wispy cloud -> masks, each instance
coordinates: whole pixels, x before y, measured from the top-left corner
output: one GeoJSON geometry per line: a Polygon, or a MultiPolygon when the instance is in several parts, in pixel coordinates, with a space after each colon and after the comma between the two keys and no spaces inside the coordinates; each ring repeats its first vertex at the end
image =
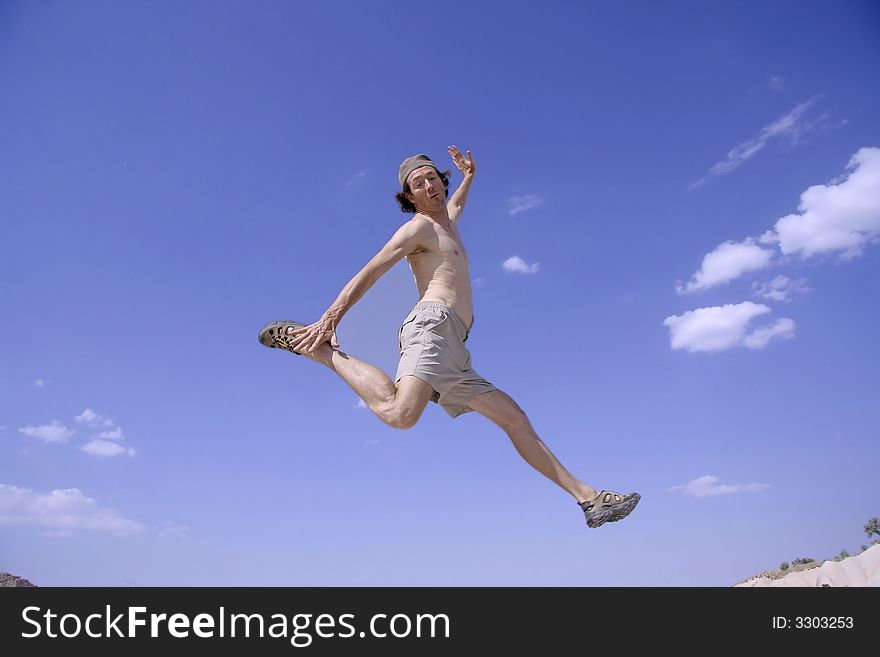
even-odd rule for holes
{"type": "Polygon", "coordinates": [[[187,525],[178,524],[170,521],[165,521],[157,533],[161,537],[185,538],[188,536],[190,529],[187,525]]]}
{"type": "Polygon", "coordinates": [[[799,212],[782,217],[775,223],[775,233],[778,237],[779,247],[784,254],[798,254],[805,259],[811,256],[835,252],[840,253],[843,260],[850,260],[860,255],[867,244],[880,242],[880,147],[863,147],[854,154],[846,167],[852,172],[844,177],[827,185],[821,184],[809,187],[800,197],[799,212]]]}
{"type": "Polygon", "coordinates": [[[761,349],[766,346],[771,339],[775,337],[779,337],[783,339],[790,339],[794,337],[796,326],[794,320],[787,318],[782,318],[771,324],[758,328],[749,335],[744,338],[742,344],[746,347],[752,349],[761,349]]]}
{"type": "Polygon", "coordinates": [[[39,387],[43,387],[49,383],[48,381],[41,379],[37,379],[33,382],[35,386],[39,387]]]}
{"type": "Polygon", "coordinates": [[[347,192],[359,186],[363,182],[367,175],[367,170],[362,170],[357,173],[348,180],[345,184],[345,191],[347,192]]]}
{"type": "Polygon", "coordinates": [[[793,296],[808,293],[812,289],[808,287],[806,279],[792,279],[784,275],[780,275],[767,282],[760,283],[756,281],[753,283],[752,288],[757,296],[775,301],[789,302],[793,296]]]}
{"type": "Polygon", "coordinates": [[[540,206],[543,202],[542,196],[535,194],[527,194],[529,195],[518,196],[514,196],[507,199],[509,216],[514,216],[518,214],[540,206]]]}
{"type": "Polygon", "coordinates": [[[508,258],[502,262],[502,268],[508,272],[524,274],[533,274],[539,271],[541,264],[536,262],[531,264],[526,263],[521,257],[515,255],[508,258]]]}
{"type": "Polygon", "coordinates": [[[755,271],[766,268],[772,263],[774,252],[759,246],[754,238],[748,238],[742,242],[727,241],[719,245],[711,252],[704,256],[701,267],[693,276],[686,286],[682,286],[679,281],[676,285],[677,294],[684,294],[706,289],[729,282],[750,271],[755,271]]]}
{"type": "Polygon", "coordinates": [[[0,525],[25,525],[45,527],[56,535],[67,533],[81,529],[110,532],[119,535],[125,535],[140,531],[145,528],[143,524],[125,518],[112,509],[100,507],[94,499],[86,496],[78,489],[57,489],[46,493],[42,493],[8,484],[0,484],[0,525]]]}
{"type": "Polygon", "coordinates": [[[713,165],[707,174],[689,187],[694,188],[704,184],[713,177],[730,173],[750,159],[765,147],[771,140],[784,136],[795,142],[814,126],[816,122],[809,123],[801,121],[804,114],[822,95],[816,95],[800,104],[768,125],[762,128],[758,135],[738,145],[729,151],[726,158],[713,165]]]}
{"type": "Polygon", "coordinates": [[[355,403],[353,407],[357,409],[367,409],[368,407],[364,400],[360,398],[358,398],[355,403]]]}
{"type": "Polygon", "coordinates": [[[768,87],[773,91],[781,91],[785,86],[785,80],[782,76],[772,75],[768,82],[768,87]]]}
{"type": "Polygon", "coordinates": [[[687,483],[686,485],[680,485],[674,486],[668,489],[669,492],[678,492],[698,498],[710,496],[739,493],[756,493],[768,489],[769,485],[760,483],[738,484],[721,484],[719,478],[711,475],[704,475],[687,483]]]}
{"type": "Polygon", "coordinates": [[[751,349],[762,349],[773,337],[790,338],[794,336],[795,322],[785,317],[771,325],[761,327],[747,335],[747,327],[753,318],[770,312],[770,308],[762,304],[746,301],[739,304],[699,308],[682,314],[667,317],[662,324],[670,329],[671,349],[685,349],[691,352],[715,352],[741,346],[751,349]]]}
{"type": "Polygon", "coordinates": [[[57,442],[67,442],[74,432],[57,420],[53,420],[50,424],[35,426],[30,425],[20,428],[19,431],[24,434],[44,441],[48,443],[57,442]]]}

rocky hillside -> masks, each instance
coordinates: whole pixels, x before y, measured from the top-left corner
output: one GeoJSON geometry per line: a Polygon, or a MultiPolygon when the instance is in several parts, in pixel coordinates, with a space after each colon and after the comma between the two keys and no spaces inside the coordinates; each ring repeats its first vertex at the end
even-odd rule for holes
{"type": "Polygon", "coordinates": [[[37,586],[26,579],[4,572],[0,572],[0,587],[34,587],[37,586]]]}

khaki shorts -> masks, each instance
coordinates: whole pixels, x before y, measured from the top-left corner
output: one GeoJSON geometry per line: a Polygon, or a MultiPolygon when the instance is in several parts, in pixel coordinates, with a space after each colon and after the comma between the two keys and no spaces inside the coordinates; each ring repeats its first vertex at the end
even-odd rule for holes
{"type": "Polygon", "coordinates": [[[453,418],[472,410],[466,405],[477,395],[497,389],[471,368],[471,355],[464,344],[468,336],[468,330],[457,314],[448,305],[434,301],[423,301],[416,304],[403,322],[399,332],[400,359],[395,381],[399,381],[403,376],[412,375],[432,386],[434,392],[430,400],[438,404],[453,418]]]}

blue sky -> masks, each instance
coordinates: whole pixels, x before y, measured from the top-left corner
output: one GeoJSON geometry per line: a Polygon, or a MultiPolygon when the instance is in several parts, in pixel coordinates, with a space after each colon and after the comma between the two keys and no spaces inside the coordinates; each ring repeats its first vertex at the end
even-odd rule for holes
{"type": "MultiPolygon", "coordinates": [[[[860,527],[878,512],[880,233],[880,11],[870,2],[672,3],[314,3],[268,2],[5,2],[0,5],[0,336],[0,567],[43,585],[377,585],[726,586],[795,557],[827,558],[866,542],[860,527]],[[406,218],[393,203],[399,161],[422,151],[453,168],[445,152],[449,143],[472,151],[478,170],[460,229],[471,259],[476,322],[468,343],[477,371],[518,400],[544,440],[573,473],[597,488],[641,491],[642,503],[627,521],[589,531],[574,500],[523,462],[501,430],[473,412],[454,421],[433,403],[408,432],[387,428],[327,369],[257,344],[258,329],[275,318],[313,321],[406,218]]],[[[338,332],[344,350],[394,373],[397,328],[418,296],[405,263],[398,263],[345,317],[338,332]]]]}

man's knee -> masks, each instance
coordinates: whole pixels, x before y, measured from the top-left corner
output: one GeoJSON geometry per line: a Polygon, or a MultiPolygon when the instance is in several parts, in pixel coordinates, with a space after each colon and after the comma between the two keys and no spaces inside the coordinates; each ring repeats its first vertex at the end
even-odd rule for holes
{"type": "Polygon", "coordinates": [[[396,429],[405,430],[415,426],[418,420],[418,417],[408,418],[410,417],[398,417],[389,422],[389,426],[396,429]]]}
{"type": "Polygon", "coordinates": [[[388,414],[386,421],[392,428],[401,429],[408,429],[414,426],[418,421],[421,414],[421,410],[406,406],[401,406],[388,414]]]}
{"type": "Polygon", "coordinates": [[[508,433],[531,429],[531,424],[529,418],[516,401],[501,390],[487,393],[486,403],[477,408],[486,414],[508,433]]]}
{"type": "Polygon", "coordinates": [[[375,411],[380,418],[391,427],[399,429],[408,429],[415,425],[418,421],[433,393],[433,389],[428,384],[414,376],[405,376],[397,383],[395,394],[385,399],[375,411]]]}
{"type": "Polygon", "coordinates": [[[377,415],[388,425],[393,428],[400,429],[408,429],[414,426],[418,421],[424,409],[424,405],[396,399],[395,399],[385,404],[377,411],[377,415]]]}
{"type": "Polygon", "coordinates": [[[531,424],[529,418],[522,409],[516,406],[507,412],[503,421],[503,428],[508,432],[531,429],[531,424]]]}

